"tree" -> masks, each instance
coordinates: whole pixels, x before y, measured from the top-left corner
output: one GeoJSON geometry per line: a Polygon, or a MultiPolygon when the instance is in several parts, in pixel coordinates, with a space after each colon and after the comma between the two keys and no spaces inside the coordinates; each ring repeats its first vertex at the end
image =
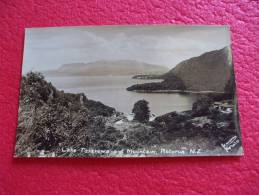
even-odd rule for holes
{"type": "Polygon", "coordinates": [[[213,101],[211,98],[205,95],[201,95],[203,96],[198,97],[197,101],[193,103],[192,109],[193,115],[197,117],[201,116],[205,116],[209,114],[209,108],[211,105],[213,101]]]}
{"type": "Polygon", "coordinates": [[[150,113],[149,107],[148,106],[148,102],[145,100],[141,100],[137,101],[134,105],[132,112],[135,114],[134,119],[134,120],[144,123],[149,121],[150,113]]]}

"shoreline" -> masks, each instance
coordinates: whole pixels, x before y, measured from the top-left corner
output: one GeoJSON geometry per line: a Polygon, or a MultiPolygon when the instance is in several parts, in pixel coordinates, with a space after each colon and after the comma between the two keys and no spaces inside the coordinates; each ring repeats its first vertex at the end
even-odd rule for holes
{"type": "Polygon", "coordinates": [[[208,91],[197,91],[181,90],[131,90],[132,92],[141,93],[168,93],[166,94],[174,93],[178,93],[193,94],[212,94],[210,93],[217,94],[225,94],[225,92],[208,91]]]}

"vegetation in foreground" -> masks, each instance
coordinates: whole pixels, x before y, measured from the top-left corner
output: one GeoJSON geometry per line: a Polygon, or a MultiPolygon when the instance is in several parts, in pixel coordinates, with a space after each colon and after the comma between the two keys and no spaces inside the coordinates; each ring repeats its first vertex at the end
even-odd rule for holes
{"type": "MultiPolygon", "coordinates": [[[[30,72],[22,79],[20,97],[19,117],[18,122],[15,152],[16,156],[38,156],[39,151],[43,150],[47,153],[55,153],[55,156],[91,156],[89,154],[62,152],[61,148],[72,148],[77,149],[84,148],[106,150],[119,150],[148,148],[163,145],[170,145],[175,149],[181,149],[183,145],[179,144],[179,140],[188,140],[204,150],[213,150],[220,147],[220,144],[225,142],[233,136],[240,136],[236,129],[235,118],[232,99],[220,95],[208,97],[209,96],[201,96],[198,101],[194,103],[192,110],[180,113],[172,112],[156,118],[153,122],[148,122],[149,114],[148,102],[142,100],[136,103],[133,109],[135,116],[135,120],[129,122],[123,114],[116,111],[115,109],[93,100],[89,100],[84,94],[77,94],[65,93],[56,89],[51,83],[46,82],[42,74],[30,72]],[[209,143],[204,146],[200,144],[201,139],[206,139],[209,143]]],[[[192,149],[193,146],[186,146],[192,149]]]]}
{"type": "Polygon", "coordinates": [[[138,121],[142,123],[145,123],[149,121],[150,113],[149,107],[148,106],[148,102],[145,100],[141,100],[137,101],[134,105],[133,110],[132,108],[132,113],[134,113],[134,120],[138,121]]]}

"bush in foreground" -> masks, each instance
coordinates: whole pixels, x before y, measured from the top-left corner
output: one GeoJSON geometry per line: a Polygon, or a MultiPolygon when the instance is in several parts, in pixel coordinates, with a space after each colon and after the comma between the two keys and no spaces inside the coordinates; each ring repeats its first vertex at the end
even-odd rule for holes
{"type": "Polygon", "coordinates": [[[145,100],[139,100],[139,101],[135,103],[132,111],[135,114],[134,119],[134,120],[138,121],[142,123],[148,122],[149,120],[150,115],[150,111],[148,106],[148,102],[145,100]]]}

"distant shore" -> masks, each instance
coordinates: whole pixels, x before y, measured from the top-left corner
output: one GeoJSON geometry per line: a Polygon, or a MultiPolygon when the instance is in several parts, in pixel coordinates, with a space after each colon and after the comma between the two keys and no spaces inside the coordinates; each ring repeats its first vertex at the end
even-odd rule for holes
{"type": "Polygon", "coordinates": [[[136,75],[132,77],[132,79],[147,80],[153,79],[156,80],[154,79],[164,80],[163,75],[136,75]]]}
{"type": "Polygon", "coordinates": [[[212,94],[210,93],[217,94],[225,94],[225,92],[208,91],[198,91],[182,90],[132,90],[133,92],[140,93],[179,93],[194,94],[212,94]]]}

